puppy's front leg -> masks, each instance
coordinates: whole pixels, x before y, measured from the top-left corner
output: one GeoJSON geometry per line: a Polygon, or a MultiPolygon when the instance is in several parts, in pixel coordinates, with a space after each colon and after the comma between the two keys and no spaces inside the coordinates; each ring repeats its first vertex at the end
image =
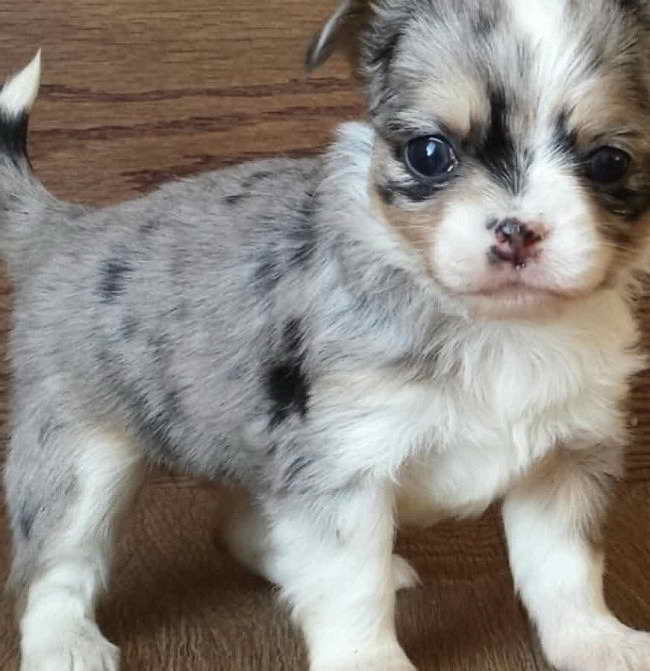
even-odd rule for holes
{"type": "Polygon", "coordinates": [[[266,511],[270,518],[270,549],[264,560],[263,572],[280,586],[304,632],[309,652],[311,671],[415,671],[397,642],[394,621],[395,591],[392,552],[394,534],[392,493],[388,485],[374,483],[320,496],[317,501],[311,497],[290,495],[267,503],[266,511]]]}
{"type": "Polygon", "coordinates": [[[562,449],[543,463],[508,495],[504,507],[504,517],[511,565],[516,585],[538,629],[546,657],[560,671],[650,671],[650,635],[627,628],[611,614],[605,603],[603,593],[603,557],[598,545],[598,535],[611,480],[620,473],[621,448],[593,448],[562,449]]]}

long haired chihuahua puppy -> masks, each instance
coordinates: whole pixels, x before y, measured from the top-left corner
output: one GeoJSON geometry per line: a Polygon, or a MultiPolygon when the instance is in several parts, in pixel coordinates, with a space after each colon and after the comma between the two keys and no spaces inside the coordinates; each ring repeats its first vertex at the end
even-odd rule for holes
{"type": "Polygon", "coordinates": [[[39,57],[7,83],[1,93],[1,246],[16,290],[10,353],[13,375],[12,436],[5,481],[15,551],[11,582],[20,595],[22,671],[116,671],[119,656],[94,623],[94,603],[107,581],[115,524],[139,486],[144,462],[152,461],[241,487],[248,495],[235,504],[223,531],[235,556],[279,586],[308,645],[311,671],[414,671],[394,632],[395,590],[416,580],[406,560],[392,554],[395,529],[399,524],[431,524],[442,516],[479,514],[501,497],[513,577],[551,664],[562,671],[649,671],[650,636],[621,625],[604,604],[600,530],[611,484],[620,475],[626,432],[623,406],[630,376],[643,366],[630,298],[634,277],[650,244],[650,5],[630,0],[379,0],[371,5],[344,1],[311,44],[307,65],[319,65],[344,35],[354,37],[367,93],[369,122],[346,124],[323,159],[260,161],[167,185],[141,199],[99,210],[64,203],[51,196],[32,175],[25,152],[27,115],[38,89],[39,57]]]}

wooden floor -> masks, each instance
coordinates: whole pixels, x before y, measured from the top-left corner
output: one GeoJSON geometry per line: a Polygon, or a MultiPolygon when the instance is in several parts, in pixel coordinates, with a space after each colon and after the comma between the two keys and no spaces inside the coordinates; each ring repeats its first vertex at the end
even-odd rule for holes
{"type": "MultiPolygon", "coordinates": [[[[77,201],[109,203],[147,191],[160,181],[277,153],[292,156],[312,155],[326,144],[336,124],[359,115],[363,109],[345,63],[340,58],[309,79],[302,72],[303,45],[335,1],[273,0],[41,0],[3,4],[0,10],[0,68],[5,74],[24,64],[40,46],[44,54],[44,86],[32,120],[31,153],[36,172],[55,194],[77,201]]],[[[123,671],[298,671],[306,668],[303,648],[282,610],[274,605],[272,589],[237,566],[220,548],[215,534],[219,493],[187,481],[157,477],[144,490],[118,551],[112,591],[101,607],[101,620],[108,636],[123,649],[123,671]]],[[[420,671],[541,671],[547,668],[540,657],[526,619],[513,594],[498,519],[493,513],[477,523],[450,524],[400,539],[401,549],[423,576],[422,588],[399,596],[399,635],[420,671]]],[[[608,536],[608,598],[618,615],[632,625],[650,630],[650,374],[639,379],[633,400],[635,444],[630,454],[628,482],[620,488],[608,536]]],[[[16,664],[16,642],[10,602],[0,604],[0,669],[10,671],[16,664]]],[[[0,581],[8,563],[8,539],[0,512],[0,581]]],[[[6,332],[6,312],[10,299],[5,279],[0,286],[0,323],[6,332]]],[[[650,311],[645,306],[646,342],[650,343],[650,311]]],[[[6,391],[6,373],[0,383],[6,391]]]]}

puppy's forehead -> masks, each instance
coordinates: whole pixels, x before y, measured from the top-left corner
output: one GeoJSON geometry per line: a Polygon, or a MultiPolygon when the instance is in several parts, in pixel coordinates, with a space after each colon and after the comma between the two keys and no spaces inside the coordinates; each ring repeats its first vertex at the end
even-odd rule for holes
{"type": "MultiPolygon", "coordinates": [[[[431,113],[435,112],[436,121],[463,135],[470,132],[472,125],[490,118],[496,94],[511,105],[538,117],[546,112],[555,117],[588,105],[593,113],[598,105],[616,122],[616,96],[622,95],[621,108],[628,116],[631,108],[645,105],[647,96],[638,8],[632,0],[438,0],[423,0],[411,4],[407,12],[391,17],[397,26],[390,46],[381,53],[386,74],[381,84],[385,90],[378,92],[377,101],[395,103],[404,121],[420,128],[425,127],[431,113]]],[[[391,21],[390,12],[385,12],[384,20],[391,21]]]]}

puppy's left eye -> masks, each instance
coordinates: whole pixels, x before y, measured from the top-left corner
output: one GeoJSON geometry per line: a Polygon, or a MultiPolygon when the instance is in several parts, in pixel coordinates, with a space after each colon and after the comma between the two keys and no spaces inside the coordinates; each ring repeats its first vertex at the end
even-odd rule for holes
{"type": "Polygon", "coordinates": [[[598,183],[611,183],[622,179],[628,172],[631,162],[631,156],[622,150],[614,147],[605,146],[592,153],[588,160],[587,169],[589,178],[598,183]]]}
{"type": "Polygon", "coordinates": [[[450,174],[457,167],[457,159],[453,149],[447,139],[437,136],[424,136],[410,140],[404,149],[404,158],[406,165],[412,173],[419,177],[424,177],[428,179],[442,179],[450,174]]]}

